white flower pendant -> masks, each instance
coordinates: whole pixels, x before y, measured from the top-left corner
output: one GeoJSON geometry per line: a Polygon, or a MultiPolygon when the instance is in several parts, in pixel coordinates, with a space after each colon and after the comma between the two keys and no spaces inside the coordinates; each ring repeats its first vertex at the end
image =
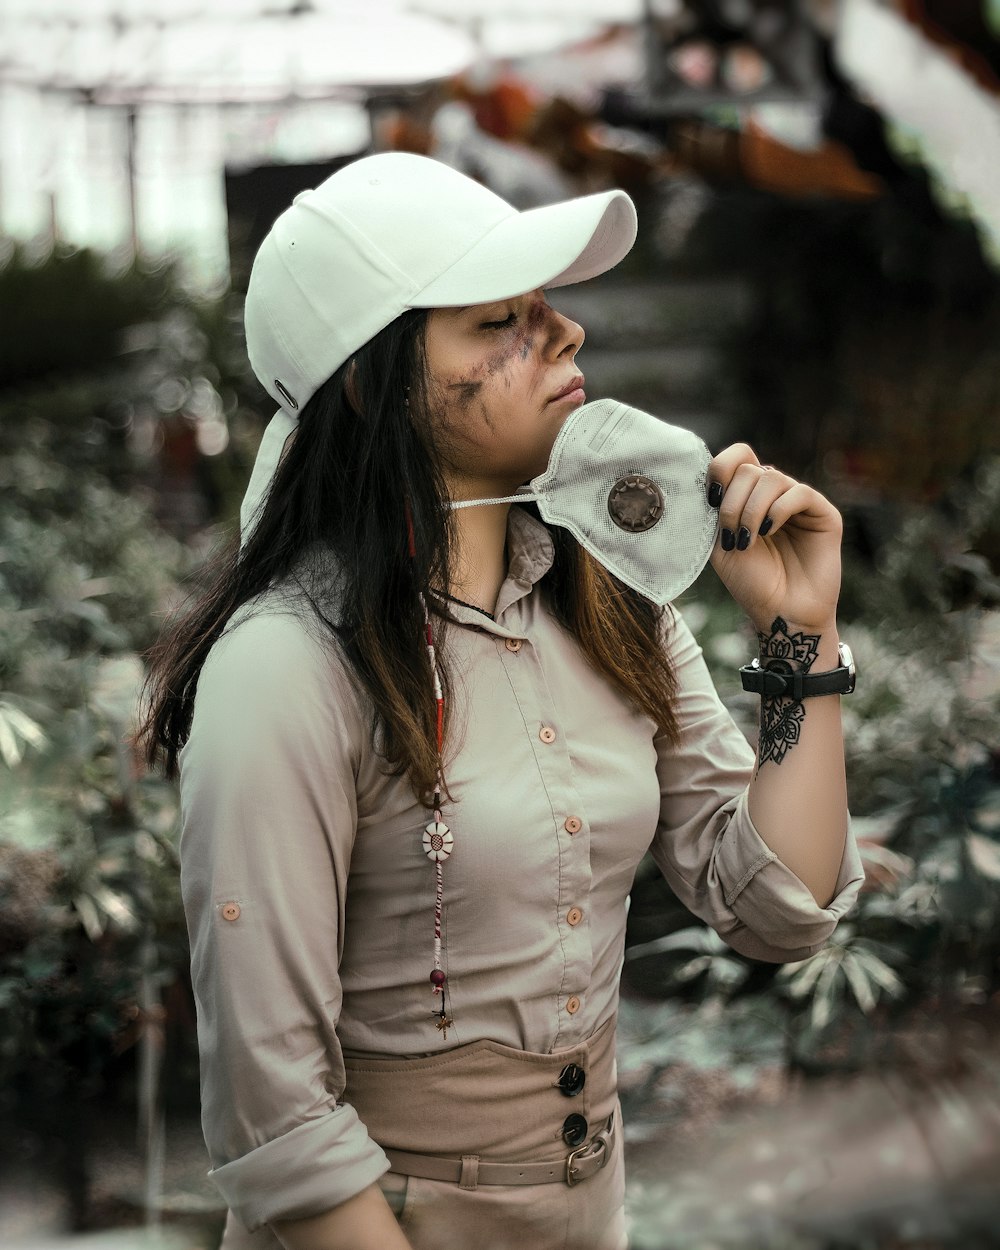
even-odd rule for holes
{"type": "Polygon", "coordinates": [[[440,822],[433,821],[425,827],[422,842],[423,848],[429,859],[436,862],[446,860],[453,850],[454,840],[448,826],[440,822]]]}

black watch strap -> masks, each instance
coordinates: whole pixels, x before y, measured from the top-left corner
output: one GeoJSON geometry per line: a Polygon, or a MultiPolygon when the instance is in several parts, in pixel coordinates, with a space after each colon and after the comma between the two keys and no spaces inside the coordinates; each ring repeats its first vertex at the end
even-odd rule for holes
{"type": "Polygon", "coordinates": [[[851,694],[855,688],[856,672],[853,656],[848,645],[842,642],[839,646],[840,667],[826,672],[814,674],[806,670],[795,670],[784,660],[770,660],[764,668],[757,659],[739,669],[743,689],[768,697],[781,697],[799,700],[808,697],[833,694],[851,694]]]}

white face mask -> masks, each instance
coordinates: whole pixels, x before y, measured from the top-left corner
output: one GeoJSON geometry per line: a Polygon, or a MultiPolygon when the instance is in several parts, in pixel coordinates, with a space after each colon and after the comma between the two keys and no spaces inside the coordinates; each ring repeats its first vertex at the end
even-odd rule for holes
{"type": "Polygon", "coordinates": [[[452,508],[535,500],[545,522],[565,527],[613,575],[657,604],[666,605],[690,586],[705,567],[715,541],[718,514],[707,501],[707,469],[712,455],[697,435],[614,400],[606,399],[586,403],[569,416],[555,439],[546,470],[513,496],[452,502],[452,508]]]}

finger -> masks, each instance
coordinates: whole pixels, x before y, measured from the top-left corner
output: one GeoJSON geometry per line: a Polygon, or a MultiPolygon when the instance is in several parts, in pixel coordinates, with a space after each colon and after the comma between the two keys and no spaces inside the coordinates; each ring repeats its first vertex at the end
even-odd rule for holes
{"type": "Polygon", "coordinates": [[[736,547],[740,550],[748,549],[758,537],[764,537],[772,531],[774,522],[773,509],[775,502],[799,483],[788,475],[777,471],[767,471],[763,465],[750,491],[743,502],[739,514],[732,522],[737,536],[736,547]]]}
{"type": "Polygon", "coordinates": [[[737,469],[744,464],[759,466],[759,461],[752,449],[746,443],[736,443],[723,450],[709,463],[707,473],[709,501],[714,507],[718,507],[728,488],[737,469]]]}
{"type": "Polygon", "coordinates": [[[773,536],[794,519],[796,527],[817,531],[842,530],[842,518],[833,504],[814,488],[801,483],[797,483],[772,502],[767,511],[767,517],[773,522],[767,531],[768,536],[773,536]]]}
{"type": "Polygon", "coordinates": [[[793,484],[793,479],[775,471],[767,472],[757,464],[743,463],[736,468],[726,490],[719,511],[720,525],[720,546],[724,551],[745,550],[749,545],[754,532],[746,528],[745,517],[751,500],[758,495],[763,499],[761,515],[762,520],[768,505],[793,484]]]}

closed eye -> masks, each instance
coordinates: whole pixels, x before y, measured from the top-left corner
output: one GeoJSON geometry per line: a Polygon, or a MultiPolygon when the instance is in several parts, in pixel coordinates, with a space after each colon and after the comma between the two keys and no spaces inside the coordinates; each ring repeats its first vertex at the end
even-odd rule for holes
{"type": "Polygon", "coordinates": [[[507,328],[516,323],[517,317],[516,313],[512,312],[503,320],[482,323],[481,329],[494,329],[507,328]]]}

